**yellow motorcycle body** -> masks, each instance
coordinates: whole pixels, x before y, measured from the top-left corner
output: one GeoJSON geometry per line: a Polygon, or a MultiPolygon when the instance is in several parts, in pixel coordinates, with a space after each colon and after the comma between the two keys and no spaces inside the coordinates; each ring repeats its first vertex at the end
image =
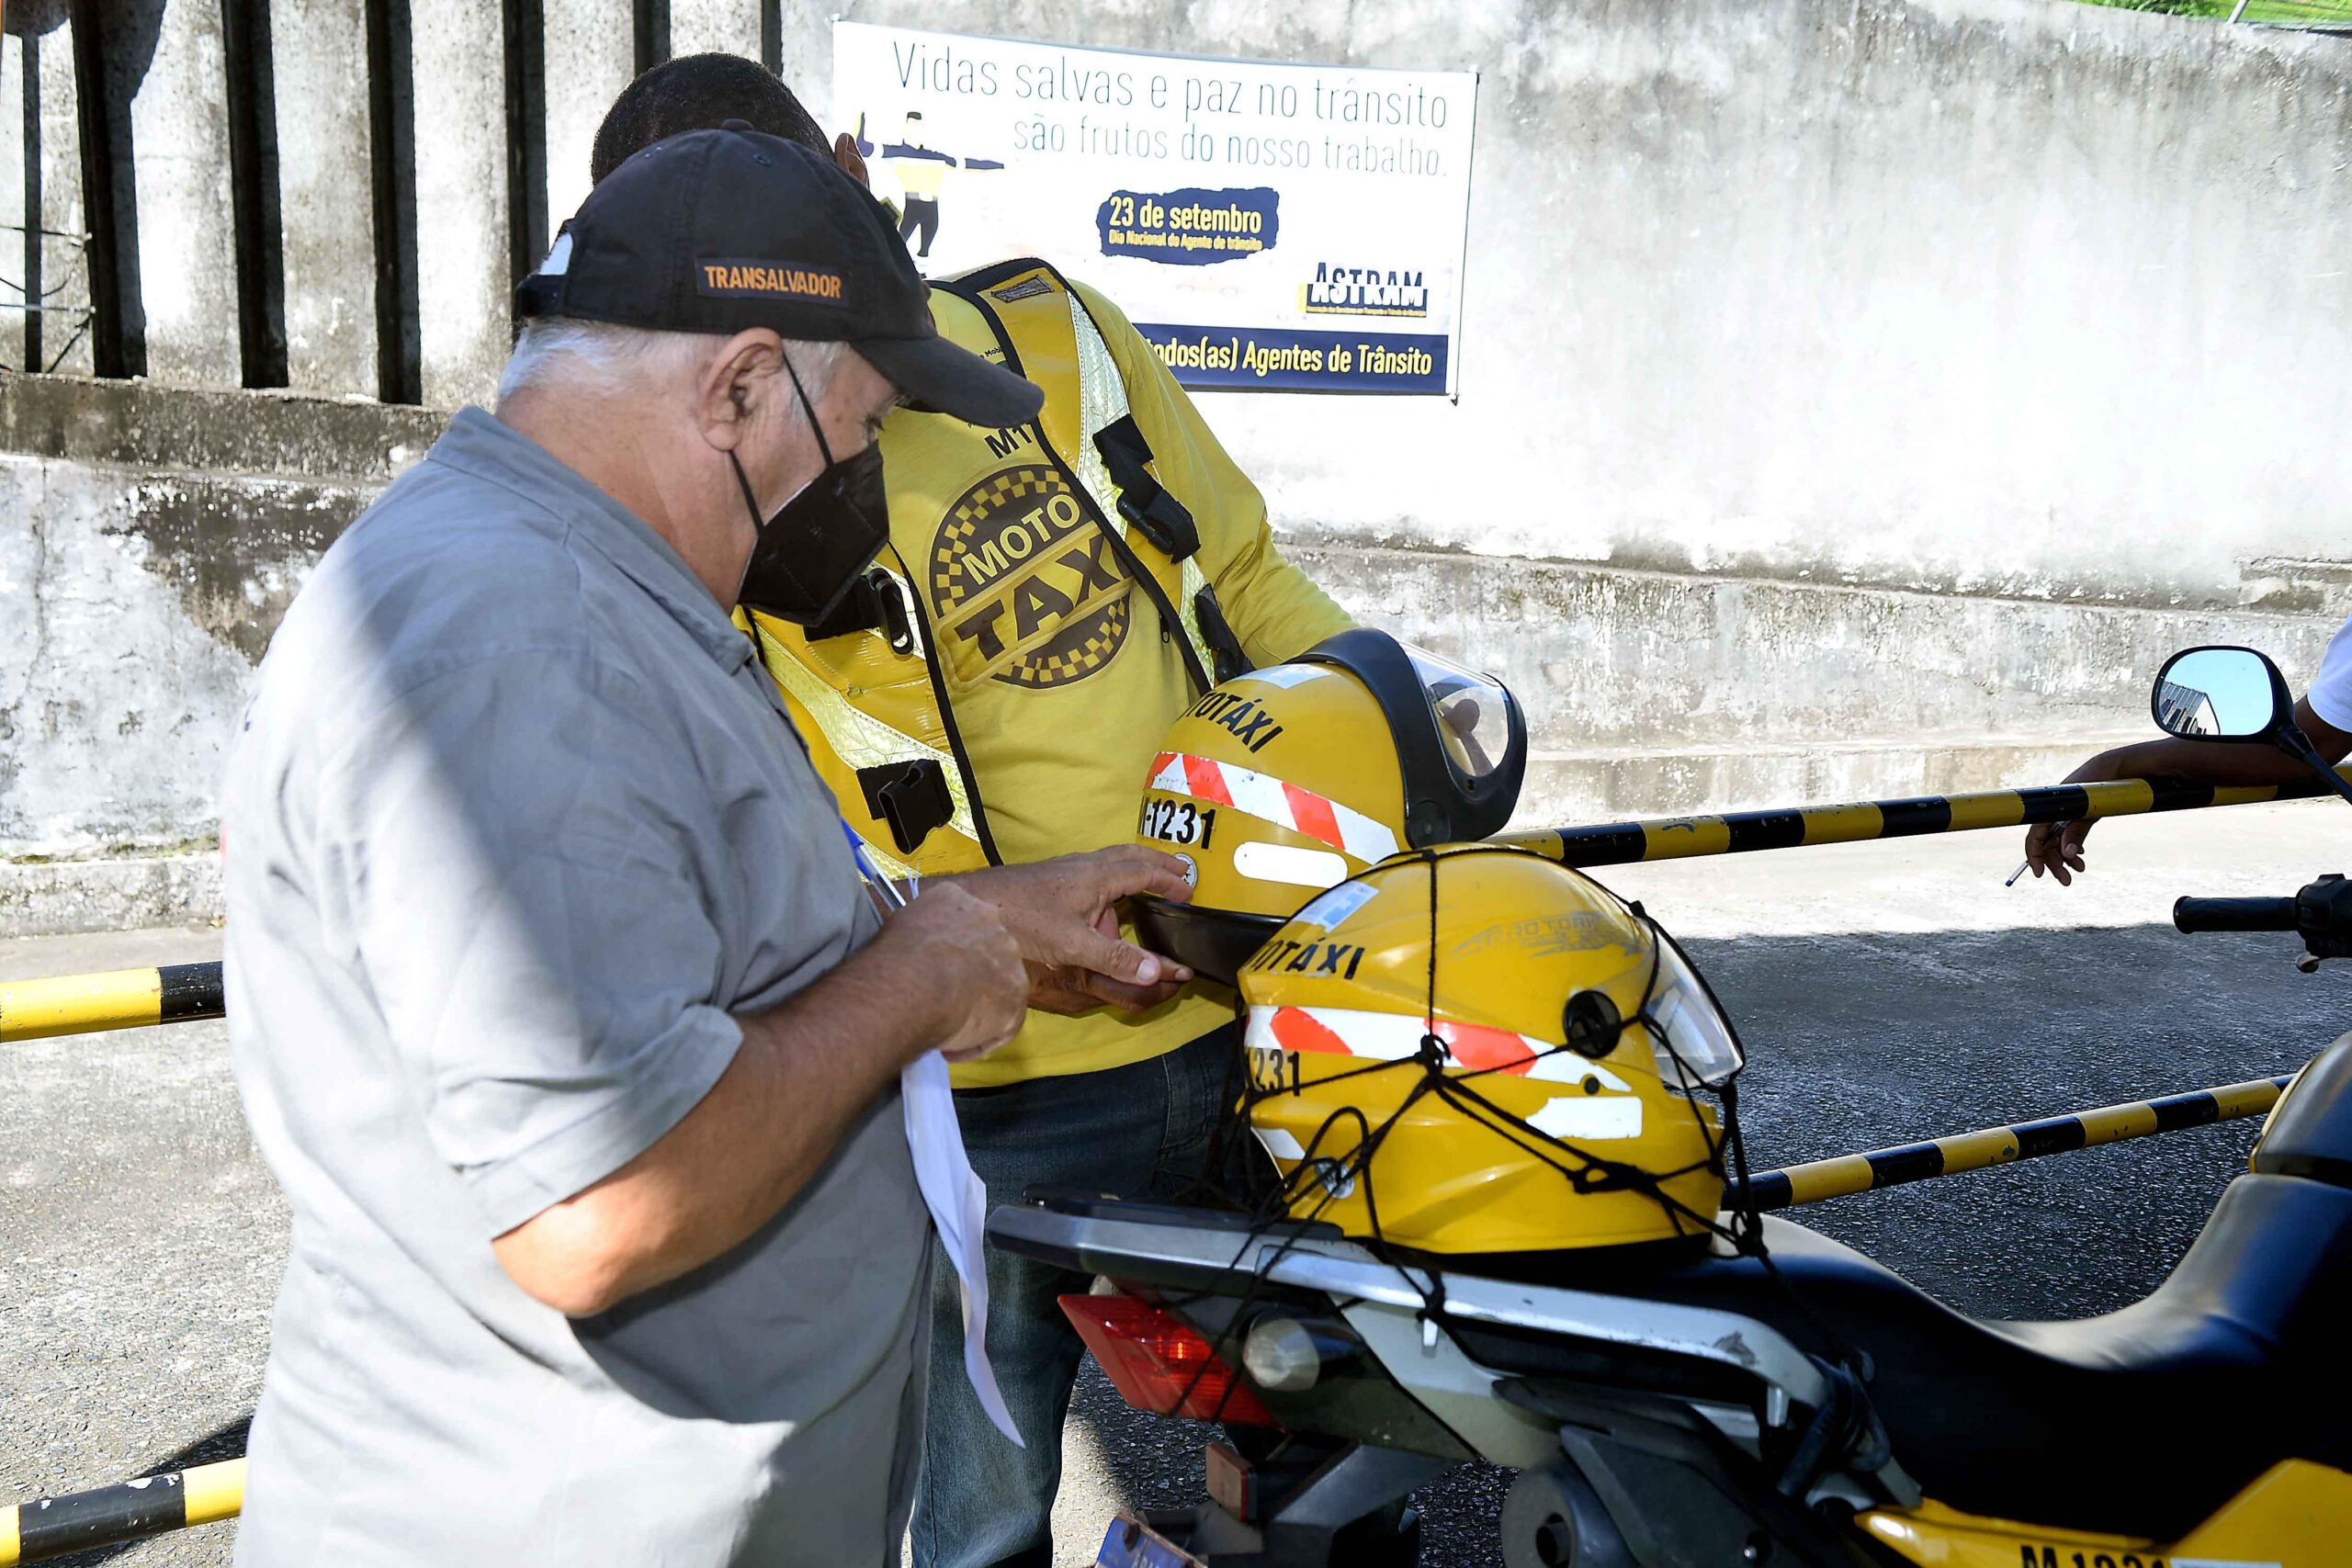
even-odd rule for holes
{"type": "Polygon", "coordinates": [[[1880,1545],[1922,1568],[2333,1568],[2352,1562],[2352,1473],[2311,1461],[2292,1459],[2274,1466],[2184,1538],[2169,1544],[2126,1537],[2080,1533],[1968,1515],[1928,1502],[1909,1510],[1873,1510],[1857,1517],[1856,1525],[1880,1545]]]}

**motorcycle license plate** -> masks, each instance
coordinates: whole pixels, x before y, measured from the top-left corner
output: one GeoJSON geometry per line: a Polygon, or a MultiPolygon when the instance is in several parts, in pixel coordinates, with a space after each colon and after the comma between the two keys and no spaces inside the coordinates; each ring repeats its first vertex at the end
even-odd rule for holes
{"type": "Polygon", "coordinates": [[[1128,1516],[1118,1516],[1107,1531],[1095,1562],[1095,1568],[1204,1568],[1200,1560],[1184,1551],[1128,1516]]]}

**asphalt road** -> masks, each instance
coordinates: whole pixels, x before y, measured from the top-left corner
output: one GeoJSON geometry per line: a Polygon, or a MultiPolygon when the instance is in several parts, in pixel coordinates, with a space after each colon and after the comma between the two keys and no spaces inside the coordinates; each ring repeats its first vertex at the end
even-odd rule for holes
{"type": "MultiPolygon", "coordinates": [[[[2352,970],[2298,976],[2288,937],[2180,937],[2167,922],[2176,894],[2282,893],[2351,859],[2342,806],[2323,802],[2106,824],[2093,840],[2094,875],[2069,891],[2029,881],[2005,890],[2018,836],[2006,832],[1623,868],[1602,874],[1686,937],[1747,1037],[1745,1120],[1753,1156],[1770,1165],[2290,1069],[2352,1023],[2352,970]]],[[[234,1451],[259,1383],[286,1211],[243,1134],[218,1023],[0,1046],[0,1500],[33,1497],[234,1451]]],[[[2210,1128],[1822,1204],[1802,1216],[1980,1315],[2066,1317],[2109,1310],[2147,1292],[2177,1260],[2252,1144],[2253,1123],[2210,1128]]],[[[1091,1376],[1068,1435],[1057,1562],[1085,1564],[1112,1511],[1188,1500],[1199,1483],[1198,1431],[1135,1415],[1091,1376]]],[[[198,930],[0,942],[0,978],[212,956],[219,933],[198,930]]],[[[1431,1568],[1498,1562],[1487,1538],[1509,1476],[1474,1467],[1422,1493],[1431,1568]]],[[[227,1563],[232,1525],[69,1561],[138,1565],[227,1563]]]]}

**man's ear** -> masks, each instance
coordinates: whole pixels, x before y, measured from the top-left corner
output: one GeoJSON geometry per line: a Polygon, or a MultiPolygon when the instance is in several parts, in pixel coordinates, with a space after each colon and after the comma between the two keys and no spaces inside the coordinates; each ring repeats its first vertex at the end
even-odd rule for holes
{"type": "Polygon", "coordinates": [[[747,329],[727,339],[705,363],[697,383],[697,420],[707,442],[721,451],[733,451],[742,440],[752,400],[772,394],[770,384],[783,367],[781,337],[769,328],[747,329]]]}
{"type": "Polygon", "coordinates": [[[856,141],[847,131],[837,135],[833,147],[834,158],[838,165],[869,190],[871,183],[866,164],[857,147],[856,141]]]}

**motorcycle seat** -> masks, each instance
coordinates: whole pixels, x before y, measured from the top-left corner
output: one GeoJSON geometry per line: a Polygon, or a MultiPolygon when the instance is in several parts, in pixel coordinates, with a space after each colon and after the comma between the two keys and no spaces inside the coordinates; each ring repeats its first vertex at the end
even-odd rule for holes
{"type": "MultiPolygon", "coordinates": [[[[1871,1395],[1897,1460],[1931,1498],[1963,1511],[2063,1528],[2170,1540],[2184,1534],[2279,1460],[2298,1456],[2352,1468],[2352,1431],[2340,1397],[2352,1373],[2352,1189],[2294,1176],[2251,1174],[2233,1181],[2189,1253],[2154,1294],[2114,1314],[2074,1322],[1997,1323],[1960,1314],[1862,1254],[1794,1224],[1767,1216],[1766,1240],[1785,1288],[1751,1259],[1720,1257],[1648,1280],[1626,1293],[1727,1310],[1766,1321],[1814,1354],[1834,1359],[1838,1345],[1864,1353],[1871,1395]]],[[[1559,1375],[1538,1342],[1483,1337],[1472,1354],[1498,1369],[1532,1376],[1559,1375]]]]}

